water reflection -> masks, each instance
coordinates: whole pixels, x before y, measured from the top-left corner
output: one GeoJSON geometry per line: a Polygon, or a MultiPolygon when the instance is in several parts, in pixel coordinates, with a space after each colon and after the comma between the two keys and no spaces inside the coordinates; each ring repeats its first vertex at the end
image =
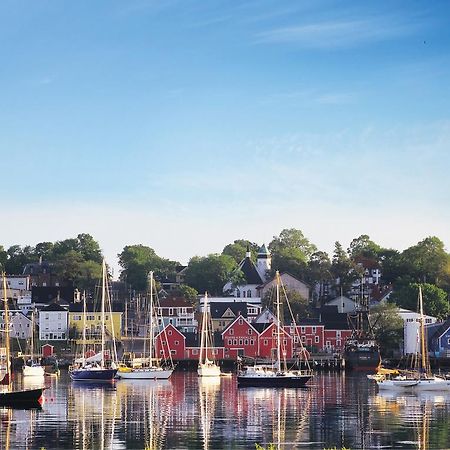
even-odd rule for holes
{"type": "Polygon", "coordinates": [[[64,372],[61,377],[46,380],[45,402],[41,410],[24,410],[0,409],[0,448],[21,449],[144,449],[242,449],[255,448],[255,442],[265,447],[272,443],[278,449],[316,449],[345,447],[355,449],[399,448],[418,449],[437,449],[450,448],[450,395],[422,392],[417,394],[377,392],[376,386],[363,377],[338,374],[318,375],[309,387],[302,389],[237,388],[235,376],[214,380],[199,379],[196,373],[174,373],[170,379],[156,381],[123,380],[109,384],[91,385],[83,383],[74,384],[64,372]]]}

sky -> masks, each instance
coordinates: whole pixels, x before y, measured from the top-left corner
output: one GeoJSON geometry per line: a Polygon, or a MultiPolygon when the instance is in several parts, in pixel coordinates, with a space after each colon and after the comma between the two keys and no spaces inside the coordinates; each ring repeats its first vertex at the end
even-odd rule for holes
{"type": "Polygon", "coordinates": [[[0,154],[2,163],[0,245],[29,245],[74,237],[80,233],[90,233],[100,244],[108,262],[118,271],[117,256],[125,245],[142,244],[154,248],[158,255],[185,263],[193,256],[220,253],[225,245],[240,238],[267,244],[285,228],[298,228],[320,249],[332,253],[335,240],[347,247],[353,238],[367,233],[377,244],[402,250],[433,234],[440,237],[450,251],[450,4],[446,1],[427,2],[411,0],[382,1],[280,0],[217,1],[213,0],[41,1],[3,0],[0,5],[0,154]]]}

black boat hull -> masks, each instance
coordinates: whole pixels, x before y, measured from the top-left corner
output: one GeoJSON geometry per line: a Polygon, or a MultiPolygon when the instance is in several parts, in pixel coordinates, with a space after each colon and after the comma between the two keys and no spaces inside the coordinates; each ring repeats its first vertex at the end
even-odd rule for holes
{"type": "Polygon", "coordinates": [[[290,377],[251,377],[241,376],[237,376],[238,387],[283,387],[292,388],[303,387],[310,380],[312,376],[290,377]]]}
{"type": "Polygon", "coordinates": [[[348,351],[344,352],[345,367],[347,370],[364,371],[375,371],[381,363],[381,359],[379,351],[375,350],[371,351],[360,351],[356,350],[354,351],[348,351]]]}
{"type": "Polygon", "coordinates": [[[0,392],[0,406],[23,407],[25,408],[30,407],[39,407],[44,388],[39,388],[37,389],[32,389],[28,390],[16,391],[0,392]]]}

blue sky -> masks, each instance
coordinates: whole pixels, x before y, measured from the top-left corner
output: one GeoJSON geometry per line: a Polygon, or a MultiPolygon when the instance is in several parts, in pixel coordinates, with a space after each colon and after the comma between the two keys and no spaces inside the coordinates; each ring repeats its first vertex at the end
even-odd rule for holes
{"type": "Polygon", "coordinates": [[[450,247],[450,89],[449,2],[395,1],[357,2],[335,1],[195,1],[191,0],[63,1],[31,1],[7,0],[0,3],[0,150],[4,168],[0,192],[6,212],[0,228],[1,244],[28,244],[71,237],[80,232],[90,232],[100,243],[110,261],[127,244],[140,243],[153,247],[160,255],[186,262],[190,256],[222,251],[223,246],[239,237],[267,243],[284,228],[297,227],[319,247],[330,252],[336,239],[346,246],[352,238],[365,233],[382,245],[403,249],[434,233],[450,247]]]}

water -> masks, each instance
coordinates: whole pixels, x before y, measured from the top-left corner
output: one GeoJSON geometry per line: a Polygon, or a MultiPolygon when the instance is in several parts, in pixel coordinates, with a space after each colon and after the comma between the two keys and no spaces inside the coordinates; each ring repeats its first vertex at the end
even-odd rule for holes
{"type": "MultiPolygon", "coordinates": [[[[235,377],[207,380],[198,379],[196,373],[174,373],[169,381],[143,381],[121,380],[111,384],[99,385],[76,384],[70,381],[66,371],[60,377],[47,380],[46,400],[41,410],[20,410],[0,409],[0,449],[244,449],[255,449],[256,442],[266,448],[272,442],[277,449],[317,449],[346,447],[352,449],[392,448],[411,449],[450,449],[450,396],[433,394],[378,394],[375,384],[362,375],[329,374],[317,375],[307,388],[297,389],[237,388],[235,377]]],[[[33,382],[24,379],[27,387],[34,387],[33,382]]]]}

